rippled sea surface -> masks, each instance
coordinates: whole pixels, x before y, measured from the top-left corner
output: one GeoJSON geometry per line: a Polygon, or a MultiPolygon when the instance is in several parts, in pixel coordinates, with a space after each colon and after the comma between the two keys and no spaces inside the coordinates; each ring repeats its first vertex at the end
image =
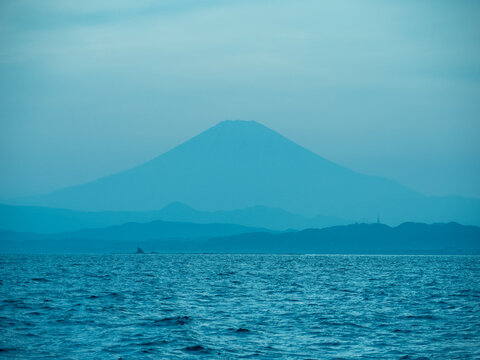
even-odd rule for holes
{"type": "Polygon", "coordinates": [[[456,256],[298,256],[262,255],[43,255],[12,256],[2,255],[0,259],[0,358],[70,358],[77,359],[186,358],[225,359],[249,358],[264,359],[470,359],[480,359],[480,257],[456,256]]]}

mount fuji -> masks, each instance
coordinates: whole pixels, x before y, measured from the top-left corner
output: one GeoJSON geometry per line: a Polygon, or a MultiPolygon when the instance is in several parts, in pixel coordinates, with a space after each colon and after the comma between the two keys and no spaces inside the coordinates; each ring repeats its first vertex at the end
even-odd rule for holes
{"type": "Polygon", "coordinates": [[[480,200],[460,197],[433,197],[425,196],[394,181],[380,177],[370,176],[353,171],[327,160],[257,122],[240,120],[222,122],[150,161],[128,170],[84,184],[66,188],[44,195],[15,200],[14,204],[31,205],[89,211],[134,211],[157,210],[173,202],[180,202],[204,211],[233,210],[256,206],[264,206],[281,209],[306,216],[323,215],[363,221],[375,221],[379,216],[386,224],[395,225],[405,221],[437,222],[454,221],[466,224],[480,225],[480,200]]]}

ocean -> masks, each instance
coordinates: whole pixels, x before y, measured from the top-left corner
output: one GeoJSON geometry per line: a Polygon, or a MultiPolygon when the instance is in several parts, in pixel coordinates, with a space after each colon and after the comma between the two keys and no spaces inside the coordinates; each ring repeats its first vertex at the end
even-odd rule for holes
{"type": "Polygon", "coordinates": [[[196,359],[360,359],[480,359],[480,256],[377,256],[265,255],[153,254],[146,255],[0,255],[0,358],[37,359],[196,359]]]}

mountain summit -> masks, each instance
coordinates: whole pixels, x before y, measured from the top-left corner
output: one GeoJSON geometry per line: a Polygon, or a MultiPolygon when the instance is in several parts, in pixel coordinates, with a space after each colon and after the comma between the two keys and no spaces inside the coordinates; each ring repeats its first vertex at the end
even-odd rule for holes
{"type": "Polygon", "coordinates": [[[49,194],[22,200],[23,204],[57,207],[81,210],[150,210],[159,209],[173,202],[181,202],[202,210],[228,210],[260,205],[283,209],[292,212],[310,216],[319,214],[359,220],[372,220],[380,216],[383,221],[393,224],[405,221],[457,221],[465,223],[480,223],[480,201],[461,198],[428,198],[391,180],[360,174],[340,166],[321,157],[268,128],[254,121],[223,121],[171,150],[137,167],[81,185],[67,188],[49,194]]]}

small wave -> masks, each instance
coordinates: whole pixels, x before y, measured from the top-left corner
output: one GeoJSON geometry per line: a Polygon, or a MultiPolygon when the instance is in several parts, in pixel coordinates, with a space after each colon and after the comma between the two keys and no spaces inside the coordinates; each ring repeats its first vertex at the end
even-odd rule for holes
{"type": "Polygon", "coordinates": [[[209,351],[208,349],[200,345],[196,345],[192,346],[188,346],[183,349],[184,351],[191,352],[195,352],[208,353],[209,351]]]}
{"type": "Polygon", "coordinates": [[[423,320],[435,320],[438,318],[432,315],[409,315],[402,318],[406,319],[410,319],[423,320]]]}
{"type": "Polygon", "coordinates": [[[155,324],[168,324],[183,325],[190,321],[190,317],[188,316],[179,316],[175,317],[170,317],[159,319],[154,321],[155,324]]]}
{"type": "Polygon", "coordinates": [[[147,341],[140,344],[142,346],[152,346],[159,345],[168,344],[169,342],[165,340],[153,340],[151,341],[147,341]]]}
{"type": "Polygon", "coordinates": [[[366,328],[368,327],[364,326],[350,322],[341,323],[337,322],[323,322],[321,323],[325,325],[340,326],[347,326],[359,328],[366,328]]]}
{"type": "Polygon", "coordinates": [[[4,298],[3,303],[10,304],[24,303],[20,300],[10,299],[5,299],[4,298]]]}
{"type": "Polygon", "coordinates": [[[238,328],[238,329],[234,331],[237,333],[247,333],[251,331],[245,328],[238,328]]]}
{"type": "Polygon", "coordinates": [[[37,282],[43,282],[45,283],[50,281],[44,278],[33,278],[30,280],[37,282]]]}
{"type": "Polygon", "coordinates": [[[332,347],[333,345],[333,347],[338,346],[342,345],[341,344],[340,342],[330,342],[326,341],[328,342],[322,342],[321,345],[324,346],[332,347]]]}
{"type": "Polygon", "coordinates": [[[31,312],[30,312],[25,315],[27,315],[40,316],[41,314],[39,312],[35,311],[31,312]]]}
{"type": "Polygon", "coordinates": [[[154,349],[144,349],[141,351],[142,353],[151,354],[155,352],[154,349]]]}

